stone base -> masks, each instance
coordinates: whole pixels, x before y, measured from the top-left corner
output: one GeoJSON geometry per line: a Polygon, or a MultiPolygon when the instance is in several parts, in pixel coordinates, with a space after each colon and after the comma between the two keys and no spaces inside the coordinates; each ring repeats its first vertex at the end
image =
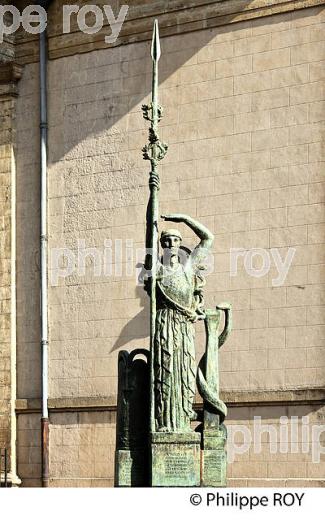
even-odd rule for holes
{"type": "Polygon", "coordinates": [[[200,433],[193,432],[183,433],[174,433],[156,432],[151,434],[151,487],[195,487],[200,486],[200,443],[201,437],[200,433]]]}
{"type": "Polygon", "coordinates": [[[147,450],[141,449],[135,449],[131,450],[117,450],[115,453],[115,487],[144,487],[149,485],[149,480],[148,455],[147,450]]]}
{"type": "Polygon", "coordinates": [[[207,430],[203,431],[203,446],[204,448],[202,452],[202,480],[201,487],[226,487],[226,480],[227,460],[225,447],[226,439],[226,434],[225,430],[218,429],[220,430],[207,430]]]}

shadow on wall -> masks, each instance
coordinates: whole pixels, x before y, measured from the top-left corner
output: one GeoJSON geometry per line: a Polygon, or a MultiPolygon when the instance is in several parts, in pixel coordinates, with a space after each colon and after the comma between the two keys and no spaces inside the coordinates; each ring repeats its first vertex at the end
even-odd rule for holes
{"type": "MultiPolygon", "coordinates": [[[[139,298],[141,307],[143,307],[141,311],[128,322],[123,328],[120,335],[114,345],[110,352],[113,352],[124,346],[127,346],[127,343],[131,340],[143,339],[148,337],[150,332],[149,329],[149,299],[142,286],[136,286],[135,298],[139,298]]],[[[138,348],[143,348],[140,342],[138,348]]]]}
{"type": "MultiPolygon", "coordinates": [[[[112,153],[131,129],[128,124],[124,136],[116,132],[116,123],[136,108],[138,120],[137,130],[148,126],[143,120],[139,104],[148,100],[151,93],[152,63],[150,55],[151,41],[146,41],[85,53],[81,53],[73,56],[50,61],[48,87],[56,107],[55,113],[49,105],[50,140],[49,145],[49,162],[54,163],[63,159],[83,157],[82,142],[90,137],[101,136],[105,132],[108,139],[102,143],[107,149],[98,147],[98,154],[112,153]],[[80,96],[80,90],[87,84],[87,91],[80,96]]],[[[219,35],[230,33],[234,34],[245,27],[250,27],[252,21],[230,24],[235,15],[229,15],[228,25],[160,38],[162,54],[159,63],[160,103],[165,104],[163,88],[165,83],[173,88],[173,95],[177,96],[183,88],[177,73],[182,66],[219,35]]],[[[248,6],[253,0],[241,1],[239,11],[248,6]]],[[[161,124],[168,124],[168,113],[166,113],[161,124]]],[[[253,23],[263,25],[263,18],[253,23]]],[[[136,153],[141,154],[141,146],[136,153]]],[[[208,63],[208,58],[201,63],[208,63]]]]}
{"type": "MultiPolygon", "coordinates": [[[[63,214],[55,218],[60,230],[53,230],[51,223],[55,214],[49,214],[49,226],[50,240],[53,233],[61,234],[63,247],[67,236],[82,234],[72,223],[72,219],[85,210],[81,199],[74,197],[75,192],[88,193],[89,187],[82,185],[84,177],[79,173],[79,168],[92,172],[93,159],[85,143],[91,139],[92,155],[103,160],[103,169],[98,172],[107,185],[106,193],[115,190],[113,197],[106,197],[114,202],[116,194],[130,184],[136,188],[147,183],[148,165],[141,159],[141,147],[146,141],[147,125],[142,119],[140,104],[149,98],[151,90],[151,70],[150,41],[101,50],[50,61],[49,66],[48,88],[49,94],[48,110],[49,126],[48,153],[49,167],[49,187],[50,197],[67,197],[63,214]]],[[[17,328],[18,341],[17,364],[18,398],[38,398],[41,393],[41,376],[39,301],[40,286],[39,281],[39,117],[38,68],[35,63],[26,67],[20,85],[17,137],[17,328]]],[[[251,25],[250,21],[191,33],[161,38],[162,55],[159,64],[160,102],[178,110],[178,98],[184,88],[180,81],[179,69],[209,43],[220,34],[234,33],[251,25]]],[[[128,337],[141,339],[148,336],[147,297],[142,288],[138,288],[135,295],[143,301],[143,310],[126,325],[112,350],[116,350],[126,345],[128,337]]],[[[112,226],[113,206],[107,214],[107,230],[112,226]]],[[[91,213],[83,213],[83,221],[92,228],[91,213]]],[[[119,198],[120,207],[129,206],[129,200],[124,195],[119,198]]],[[[166,113],[162,126],[170,124],[170,114],[166,113]]],[[[69,316],[62,315],[62,321],[69,321],[69,316]]],[[[263,19],[253,22],[264,24],[263,19]]]]}

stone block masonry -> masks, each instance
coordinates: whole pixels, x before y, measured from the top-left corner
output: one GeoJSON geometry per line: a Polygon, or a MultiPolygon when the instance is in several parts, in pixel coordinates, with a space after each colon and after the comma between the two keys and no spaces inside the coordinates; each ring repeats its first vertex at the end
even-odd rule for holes
{"type": "Polygon", "coordinates": [[[0,161],[0,447],[7,447],[9,455],[9,471],[8,480],[11,485],[15,485],[20,482],[16,474],[16,417],[15,413],[16,383],[16,265],[15,231],[16,221],[15,213],[16,181],[15,160],[14,162],[16,126],[16,105],[17,83],[21,75],[21,67],[12,61],[12,42],[4,42],[1,47],[0,56],[0,161]]]}
{"type": "MultiPolygon", "coordinates": [[[[208,284],[207,307],[228,299],[234,307],[234,332],[220,358],[222,388],[235,409],[247,425],[249,414],[277,416],[307,415],[321,423],[320,400],[312,398],[324,385],[325,370],[321,350],[324,343],[324,227],[322,163],[323,101],[323,6],[304,3],[303,8],[214,26],[210,23],[193,32],[163,35],[160,80],[161,102],[166,110],[161,125],[161,138],[171,145],[161,170],[162,213],[174,212],[176,207],[206,223],[216,236],[214,253],[215,267],[208,284]],[[250,277],[240,257],[236,276],[230,276],[230,248],[276,250],[283,260],[291,247],[296,250],[287,276],[279,288],[271,283],[278,273],[273,259],[266,276],[250,277]],[[305,396],[296,409],[291,402],[300,391],[305,396]],[[254,394],[250,403],[245,402],[245,396],[254,394]]],[[[49,248],[67,247],[76,252],[77,239],[84,239],[87,247],[103,248],[104,240],[129,239],[138,246],[143,246],[148,174],[140,152],[146,141],[146,126],[139,110],[150,94],[149,32],[140,42],[100,50],[95,43],[82,48],[72,45],[65,57],[61,37],[52,37],[58,47],[50,49],[49,79],[49,248]]],[[[141,288],[135,286],[135,274],[129,275],[123,267],[121,276],[113,270],[113,276],[94,276],[91,261],[81,277],[74,272],[49,288],[50,344],[50,399],[75,399],[59,413],[51,410],[51,485],[111,485],[113,476],[114,430],[114,408],[105,411],[90,404],[88,410],[80,412],[80,399],[108,399],[112,408],[116,399],[117,353],[120,348],[148,347],[148,302],[141,288]],[[90,449],[85,440],[89,433],[98,448],[90,449]]],[[[31,400],[40,397],[38,297],[38,74],[36,61],[26,57],[33,42],[20,42],[19,48],[25,52],[26,64],[17,99],[17,268],[18,398],[31,400]]],[[[239,458],[233,462],[229,482],[255,486],[257,480],[282,485],[304,485],[321,482],[320,469],[301,455],[263,455],[257,460],[249,453],[249,465],[239,458]]],[[[34,428],[22,428],[24,443],[18,457],[24,485],[38,485],[37,431],[38,408],[26,408],[23,421],[31,420],[34,428]]],[[[203,333],[197,328],[197,353],[202,350],[203,333]]],[[[290,2],[274,2],[279,6],[290,2]]]]}

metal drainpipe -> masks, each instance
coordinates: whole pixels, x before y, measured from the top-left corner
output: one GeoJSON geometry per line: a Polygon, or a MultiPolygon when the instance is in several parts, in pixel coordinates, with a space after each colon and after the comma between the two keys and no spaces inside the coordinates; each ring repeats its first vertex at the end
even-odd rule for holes
{"type": "MultiPolygon", "coordinates": [[[[42,487],[49,487],[49,424],[48,401],[48,277],[47,268],[48,246],[47,223],[47,114],[47,37],[46,30],[40,33],[39,46],[39,70],[40,92],[40,175],[41,179],[40,200],[40,286],[41,351],[42,361],[42,407],[41,428],[42,450],[42,487]]],[[[50,1],[40,2],[46,10],[51,2],[50,1]]]]}

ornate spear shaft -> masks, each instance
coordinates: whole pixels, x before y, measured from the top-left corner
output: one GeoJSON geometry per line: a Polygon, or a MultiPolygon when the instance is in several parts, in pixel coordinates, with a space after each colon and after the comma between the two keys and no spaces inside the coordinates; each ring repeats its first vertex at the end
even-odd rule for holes
{"type": "Polygon", "coordinates": [[[154,178],[158,178],[157,166],[159,161],[163,159],[167,151],[167,146],[159,140],[158,131],[158,124],[162,116],[162,109],[158,103],[158,62],[161,54],[159,36],[158,22],[156,19],[154,23],[151,51],[151,55],[153,63],[152,76],[152,99],[150,104],[142,106],[144,119],[151,121],[151,125],[149,129],[149,144],[143,148],[143,158],[151,161],[151,168],[149,180],[150,195],[148,208],[147,221],[147,228],[146,247],[148,248],[146,260],[146,268],[151,271],[150,286],[150,350],[151,354],[150,359],[150,425],[151,431],[155,431],[154,394],[154,342],[156,318],[156,285],[157,271],[158,249],[158,223],[159,213],[158,188],[157,183],[153,182],[154,178]]]}

